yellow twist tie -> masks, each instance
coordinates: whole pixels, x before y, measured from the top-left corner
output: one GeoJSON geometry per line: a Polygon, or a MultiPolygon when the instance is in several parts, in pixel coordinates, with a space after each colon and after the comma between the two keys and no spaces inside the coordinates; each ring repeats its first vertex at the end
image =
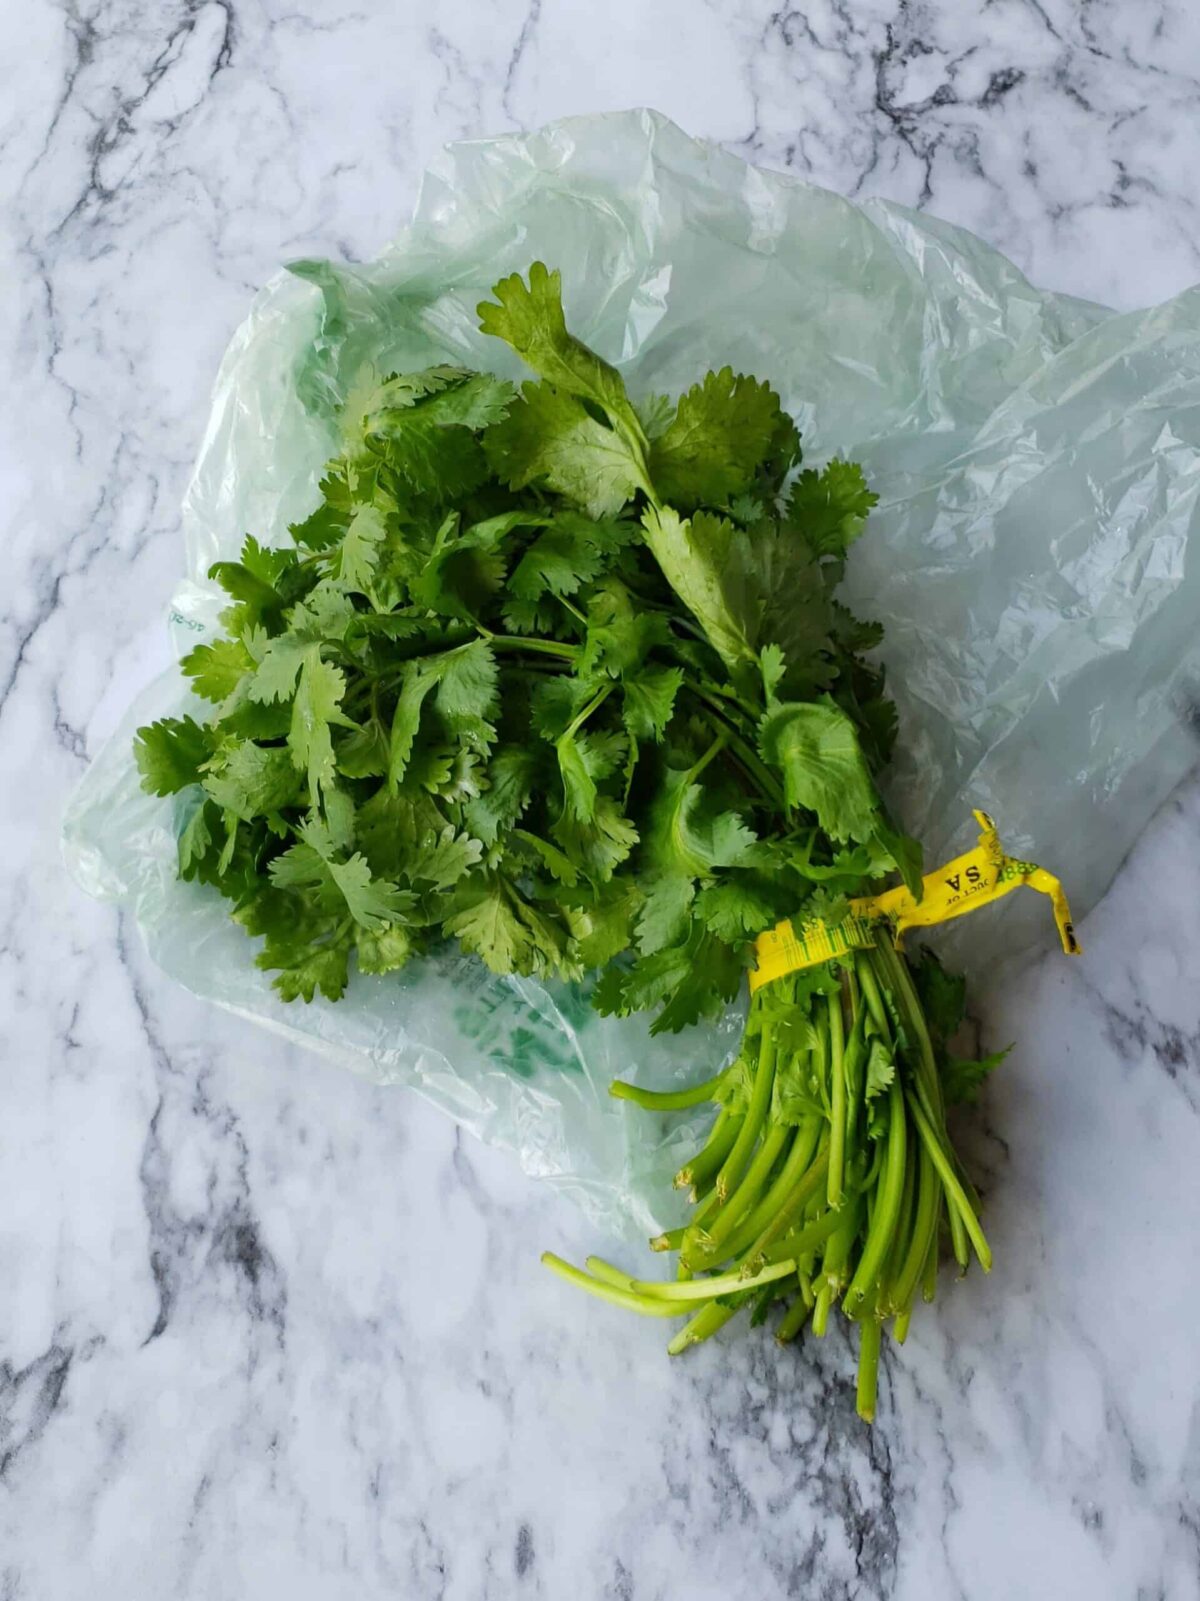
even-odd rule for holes
{"type": "Polygon", "coordinates": [[[787,919],[759,936],[756,942],[756,967],[748,974],[751,991],[787,974],[819,964],[873,944],[877,926],[885,921],[892,925],[897,946],[908,928],[932,926],[955,918],[998,900],[1023,884],[1049,896],[1063,949],[1067,955],[1081,955],[1066,897],[1059,880],[1045,869],[1005,854],[992,819],[980,810],[973,813],[982,830],[978,846],[924,877],[919,899],[904,885],[875,896],[851,899],[849,916],[832,927],[819,917],[801,921],[798,927],[787,919]]]}

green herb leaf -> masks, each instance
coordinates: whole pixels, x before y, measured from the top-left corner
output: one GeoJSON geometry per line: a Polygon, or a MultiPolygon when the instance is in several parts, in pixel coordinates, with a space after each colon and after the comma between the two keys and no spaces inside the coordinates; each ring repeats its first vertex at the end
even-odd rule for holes
{"type": "Polygon", "coordinates": [[[728,366],[710,374],[680,398],[672,422],[654,442],[650,456],[651,477],[665,500],[687,511],[701,505],[719,506],[749,489],[771,448],[781,417],[779,398],[766,384],[742,375],[735,376],[728,366]]]}
{"type": "Polygon", "coordinates": [[[373,878],[367,860],[358,853],[345,862],[337,862],[328,855],[326,845],[320,841],[314,842],[314,830],[306,827],[302,840],[274,859],[270,867],[270,880],[279,888],[320,890],[327,898],[340,897],[353,920],[366,930],[375,931],[387,924],[403,920],[414,905],[413,898],[394,884],[373,878]]]}
{"type": "Polygon", "coordinates": [[[386,537],[386,521],[381,511],[373,505],[364,505],[356,508],[350,520],[340,547],[339,578],[347,588],[368,594],[380,556],[381,547],[386,537]]]}
{"type": "Polygon", "coordinates": [[[979,1092],[990,1073],[1004,1061],[1012,1049],[1011,1045],[973,1061],[950,1058],[942,1063],[941,1076],[944,1092],[949,1103],[974,1104],[978,1101],[979,1092]]]}
{"type": "Polygon", "coordinates": [[[831,700],[818,702],[777,704],[768,711],[759,726],[759,748],[764,760],[783,774],[786,805],[792,808],[802,807],[814,812],[822,828],[835,840],[869,840],[880,826],[876,793],[852,722],[831,700]]]}
{"type": "Polygon", "coordinates": [[[869,512],[879,498],[868,489],[861,467],[856,464],[834,459],[820,473],[807,469],[798,475],[790,493],[787,514],[789,524],[798,530],[814,555],[841,557],[863,529],[869,512]]]}
{"type": "Polygon", "coordinates": [[[300,777],[288,750],[274,747],[265,748],[247,740],[238,740],[223,746],[203,777],[204,789],[218,807],[245,821],[268,816],[299,801],[300,777]]]}
{"type": "Polygon", "coordinates": [[[637,924],[637,946],[645,956],[685,940],[688,932],[690,908],[695,897],[695,883],[693,878],[682,872],[663,874],[644,883],[644,898],[637,924]]]}
{"type": "Polygon", "coordinates": [[[492,290],[497,303],[484,302],[477,307],[482,332],[505,340],[541,378],[567,395],[593,403],[607,413],[612,423],[634,440],[644,440],[640,425],[618,371],[567,331],[563,309],[560,274],[535,261],[529,270],[527,286],[518,273],[499,281],[492,290]]]}
{"type": "Polygon", "coordinates": [[[182,718],[165,718],[137,730],[135,754],[144,789],[153,795],[168,796],[201,781],[203,769],[214,751],[211,732],[186,716],[182,718]]]}
{"type": "Polygon", "coordinates": [[[210,702],[219,703],[228,699],[238,688],[244,676],[254,670],[255,664],[242,640],[221,638],[209,644],[198,645],[182,659],[180,666],[185,675],[191,679],[194,692],[210,702]]]}
{"type": "Polygon", "coordinates": [[[966,981],[962,975],[948,971],[931,947],[923,947],[918,960],[910,965],[915,986],[931,1033],[942,1042],[950,1040],[961,1026],[966,1016],[966,981]]]}
{"type": "Polygon", "coordinates": [[[526,383],[504,422],[490,430],[484,441],[491,470],[513,490],[537,483],[568,498],[596,519],[617,514],[639,486],[640,469],[624,438],[596,420],[574,396],[549,384],[526,383]]]}
{"type": "Polygon", "coordinates": [[[366,974],[379,975],[391,973],[405,966],[415,952],[411,930],[399,925],[387,925],[376,931],[359,930],[356,936],[355,947],[359,969],[366,974]]]}
{"type": "Polygon", "coordinates": [[[676,699],[685,678],[681,668],[645,668],[637,677],[628,679],[623,686],[623,719],[633,739],[661,742],[672,716],[676,699]]]}
{"type": "Polygon", "coordinates": [[[758,661],[751,640],[757,633],[757,619],[749,613],[744,585],[733,553],[741,535],[732,522],[704,511],[684,520],[670,507],[648,506],[643,518],[647,541],[671,587],[699,622],[706,636],[728,667],[735,669],[758,661]]]}
{"type": "Polygon", "coordinates": [[[294,701],[288,743],[296,766],[307,773],[310,795],[315,804],[322,790],[334,784],[336,767],[331,731],[331,726],[354,727],[341,711],[340,704],[345,688],[345,677],[339,669],[321,659],[319,645],[309,645],[304,655],[294,701]]]}

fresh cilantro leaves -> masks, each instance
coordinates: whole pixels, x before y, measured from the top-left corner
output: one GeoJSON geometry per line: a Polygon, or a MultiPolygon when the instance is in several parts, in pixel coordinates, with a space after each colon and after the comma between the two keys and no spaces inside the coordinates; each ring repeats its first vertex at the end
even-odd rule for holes
{"type": "Polygon", "coordinates": [[[650,471],[656,490],[668,502],[688,512],[700,506],[722,506],[749,491],[772,448],[781,420],[780,399],[767,384],[733,372],[728,366],[710,374],[680,398],[674,416],[654,442],[650,454],[650,471]]]}
{"type": "Polygon", "coordinates": [[[228,597],[223,636],[195,647],[181,664],[203,709],[140,729],[136,755],[146,788],[160,797],[182,794],[179,871],[225,893],[286,998],[339,997],[354,971],[386,975],[450,939],[500,973],[571,979],[601,968],[596,1004],[607,1010],[660,1009],[656,1027],[678,1027],[718,1008],[737,990],[754,936],[826,882],[836,895],[853,894],[906,858],[906,843],[888,827],[873,781],[892,728],[879,672],[861,657],[879,638],[831,600],[846,549],[874,501],[857,466],[840,462],[798,472],[799,437],[770,386],[724,367],[679,396],[632,403],[618,370],[568,332],[559,275],[540,264],[503,280],[480,309],[482,330],[508,343],[536,376],[521,386],[449,364],[392,375],[364,369],[340,413],[340,449],[320,479],[320,503],[277,549],[248,537],[238,558],[211,569],[228,597]]]}
{"type": "Polygon", "coordinates": [[[214,751],[215,741],[209,729],[199,725],[190,717],[163,719],[139,729],[135,741],[135,755],[144,788],[151,793],[163,797],[176,793],[200,782],[207,763],[214,751]]]}

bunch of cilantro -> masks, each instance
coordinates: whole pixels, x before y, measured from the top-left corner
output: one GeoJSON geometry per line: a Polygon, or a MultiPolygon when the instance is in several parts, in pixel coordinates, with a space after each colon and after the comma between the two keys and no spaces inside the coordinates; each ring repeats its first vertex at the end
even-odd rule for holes
{"type": "MultiPolygon", "coordinates": [[[[864,658],[881,636],[834,599],[847,551],[875,501],[855,464],[801,470],[799,434],[768,384],[721,369],[677,398],[630,399],[620,374],[566,330],[559,275],[538,264],[501,281],[480,311],[482,330],[510,344],[537,377],[518,388],[492,375],[447,365],[362,381],[347,398],[317,507],[278,548],[247,538],[240,559],[211,569],[229,598],[222,637],[194,648],[181,664],[208,715],[162,719],[138,731],[136,757],[147,789],[180,797],[179,874],[221,891],[285,999],[340,998],[352,971],[388,975],[449,940],[499,973],[593,982],[593,1003],[604,1013],[654,1012],[656,1029],[677,1029],[725,1006],[742,984],[757,934],[787,915],[841,916],[846,902],[896,871],[919,888],[919,850],[890,825],[874,784],[896,734],[880,670],[864,658]]],[[[922,1058],[905,963],[884,950],[756,995],[739,1061],[698,1091],[723,1103],[696,1184],[704,1210],[683,1253],[683,1301],[726,1307],[729,1271],[771,1274],[753,1293],[800,1291],[805,1261],[790,1242],[817,1223],[816,1252],[836,1240],[835,1295],[868,1242],[872,1316],[884,1317],[879,1265],[899,1251],[896,1218],[882,1245],[876,1190],[907,1206],[904,1240],[925,1271],[935,1193],[924,1166],[887,1154],[924,1119],[939,1155],[938,1208],[951,1180],[959,1189],[948,1219],[970,1212],[946,1138],[937,1062],[922,1058]],[[736,1195],[715,1244],[700,1228],[736,1195]],[[743,1236],[752,1217],[775,1228],[767,1246],[743,1236]]],[[[632,1300],[653,1298],[610,1282],[607,1289],[632,1300]]]]}

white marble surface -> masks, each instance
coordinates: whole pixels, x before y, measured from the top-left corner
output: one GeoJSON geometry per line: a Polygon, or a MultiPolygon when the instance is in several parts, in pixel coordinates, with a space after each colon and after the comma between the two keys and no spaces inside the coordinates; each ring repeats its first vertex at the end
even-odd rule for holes
{"type": "Polygon", "coordinates": [[[837,1343],[787,1354],[745,1332],[672,1366],[660,1330],[578,1303],[536,1265],[539,1248],[594,1245],[570,1210],[406,1094],[367,1089],[190,1000],[151,970],[129,925],[74,891],[57,865],[57,819],[65,797],[130,694],[166,657],[161,611],[179,572],[178,508],[216,362],[254,287],[298,253],[371,255],[409,211],[420,170],[438,144],[579,111],[651,102],[694,131],[847,192],[890,195],[976,228],[1045,285],[1132,307],[1200,279],[1200,18],[1184,0],[821,0],[782,10],[754,0],[367,4],[35,1],[10,11],[1,74],[0,504],[10,582],[0,587],[0,1285],[0,1596],[6,1601],[130,1598],[597,1598],[756,1597],[1183,1601],[1200,1596],[1200,1294],[1196,1218],[1200,1189],[1200,788],[1184,786],[1085,927],[1086,963],[1049,963],[985,1006],[988,1037],[1020,1041],[987,1103],[976,1158],[987,1173],[996,1273],[950,1292],[891,1364],[874,1433],[854,1421],[848,1355],[837,1343]]]}

